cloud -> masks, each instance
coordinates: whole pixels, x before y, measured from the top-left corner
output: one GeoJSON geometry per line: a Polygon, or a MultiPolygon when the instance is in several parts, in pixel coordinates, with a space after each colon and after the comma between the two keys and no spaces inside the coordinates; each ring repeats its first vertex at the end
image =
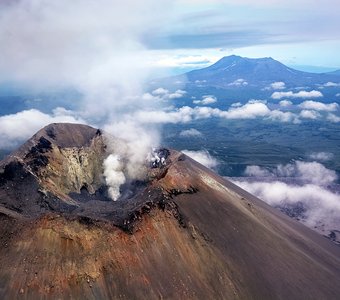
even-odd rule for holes
{"type": "Polygon", "coordinates": [[[205,95],[202,100],[194,100],[193,102],[194,104],[205,105],[216,103],[217,101],[216,97],[211,95],[205,95]]]}
{"type": "Polygon", "coordinates": [[[316,98],[323,97],[323,94],[319,91],[313,90],[309,92],[307,91],[300,91],[296,93],[292,92],[293,91],[283,92],[274,92],[271,96],[271,98],[275,99],[290,98],[316,98]]]}
{"type": "Polygon", "coordinates": [[[313,184],[308,184],[300,186],[279,181],[265,182],[251,182],[238,180],[233,182],[242,188],[255,195],[266,202],[271,206],[283,208],[294,209],[302,204],[303,212],[298,216],[306,225],[315,230],[316,227],[320,227],[326,231],[336,230],[340,229],[339,219],[340,211],[340,195],[330,191],[323,187],[313,184]]]}
{"type": "Polygon", "coordinates": [[[242,188],[257,196],[272,206],[282,208],[286,211],[290,211],[291,214],[296,215],[308,226],[313,229],[317,227],[326,231],[334,230],[335,229],[340,230],[340,223],[338,217],[340,213],[340,195],[326,188],[335,183],[337,179],[335,171],[325,168],[322,164],[315,162],[306,162],[298,161],[292,164],[279,165],[275,168],[271,169],[258,166],[248,166],[245,171],[245,175],[249,177],[238,178],[232,181],[242,188]]]}
{"type": "Polygon", "coordinates": [[[334,96],[339,97],[340,97],[340,93],[338,93],[334,96]]]}
{"type": "Polygon", "coordinates": [[[328,82],[322,85],[325,87],[340,87],[340,83],[328,82]]]}
{"type": "Polygon", "coordinates": [[[199,131],[193,128],[190,129],[181,131],[179,135],[181,137],[201,137],[202,135],[203,134],[199,131]]]}
{"type": "Polygon", "coordinates": [[[215,158],[210,155],[208,151],[205,150],[197,151],[182,150],[181,152],[185,154],[208,168],[213,169],[217,167],[218,166],[218,162],[215,158]]]}
{"type": "Polygon", "coordinates": [[[336,103],[333,103],[327,104],[320,102],[309,100],[307,101],[305,101],[300,104],[299,107],[303,109],[322,111],[336,111],[339,107],[340,106],[336,103]]]}
{"type": "Polygon", "coordinates": [[[57,108],[53,110],[52,114],[46,114],[40,111],[35,109],[25,110],[14,114],[2,116],[0,118],[0,149],[10,149],[25,141],[43,127],[51,123],[80,123],[87,124],[84,120],[74,115],[72,111],[67,110],[63,108],[57,108]]]}
{"type": "Polygon", "coordinates": [[[301,123],[301,122],[299,118],[295,113],[289,112],[285,112],[278,110],[273,110],[269,112],[268,119],[275,121],[278,121],[286,123],[291,122],[295,124],[297,124],[301,123]]]}
{"type": "Polygon", "coordinates": [[[285,83],[283,82],[275,82],[270,85],[272,89],[279,90],[285,89],[285,83]]]}
{"type": "Polygon", "coordinates": [[[314,120],[319,118],[321,117],[320,113],[316,112],[318,111],[310,110],[302,110],[299,115],[302,118],[306,119],[310,119],[314,120]]]}
{"type": "MultiPolygon", "coordinates": [[[[234,119],[252,119],[261,118],[265,120],[268,120],[287,123],[300,124],[303,119],[307,119],[314,120],[326,117],[317,111],[327,110],[329,111],[338,107],[337,103],[326,104],[314,101],[305,101],[298,107],[301,108],[306,107],[315,109],[302,109],[299,114],[289,111],[282,111],[278,109],[270,109],[265,101],[259,100],[251,100],[242,105],[241,103],[233,103],[228,110],[223,110],[206,106],[199,106],[193,107],[185,106],[178,108],[169,108],[169,110],[145,110],[137,111],[132,118],[142,123],[151,124],[174,123],[172,124],[183,123],[187,123],[196,120],[211,118],[219,118],[231,120],[234,119]]],[[[340,122],[340,117],[333,114],[328,114],[326,120],[333,122],[340,122]]],[[[283,100],[279,103],[284,106],[293,104],[288,100],[283,100]]],[[[210,99],[207,97],[202,100],[194,100],[195,104],[201,103],[206,98],[210,103],[210,99]]]]}
{"type": "MultiPolygon", "coordinates": [[[[152,103],[152,102],[156,103],[157,102],[165,101],[175,99],[182,98],[187,92],[183,90],[179,89],[174,92],[170,92],[170,91],[161,87],[154,90],[150,93],[144,93],[142,96],[142,100],[144,100],[152,103]]],[[[145,104],[144,107],[146,106],[145,104]]]]}
{"type": "Polygon", "coordinates": [[[222,114],[225,118],[230,119],[253,119],[258,117],[262,117],[266,116],[270,114],[270,111],[266,104],[261,101],[252,100],[242,106],[236,107],[232,107],[227,111],[222,114]]]}
{"type": "Polygon", "coordinates": [[[340,121],[340,117],[332,113],[329,113],[327,116],[327,120],[328,120],[333,123],[339,123],[340,121]]]}
{"type": "Polygon", "coordinates": [[[311,153],[309,156],[311,159],[319,161],[326,161],[331,160],[334,156],[334,154],[333,153],[325,152],[313,152],[315,153],[311,153]]]}
{"type": "Polygon", "coordinates": [[[235,102],[237,103],[233,103],[232,102],[231,107],[238,107],[242,106],[242,103],[240,102],[235,102]]]}
{"type": "Polygon", "coordinates": [[[170,93],[168,96],[169,99],[173,99],[182,98],[187,92],[183,90],[178,89],[178,91],[177,89],[174,93],[170,93]]]}
{"type": "Polygon", "coordinates": [[[279,105],[282,107],[287,107],[293,105],[293,103],[291,101],[287,100],[283,100],[279,102],[279,105]]]}
{"type": "Polygon", "coordinates": [[[301,123],[300,119],[299,118],[295,113],[289,112],[285,112],[278,110],[272,110],[268,118],[269,119],[287,123],[287,122],[291,122],[295,124],[297,124],[301,123]]]}
{"type": "Polygon", "coordinates": [[[304,183],[309,183],[316,184],[322,186],[326,186],[335,182],[338,178],[336,172],[332,170],[328,169],[321,164],[317,162],[309,162],[297,161],[291,164],[281,165],[281,164],[272,169],[266,169],[259,166],[247,166],[245,173],[246,176],[259,177],[284,178],[294,178],[299,180],[304,183]]]}
{"type": "Polygon", "coordinates": [[[158,95],[156,96],[161,95],[165,95],[169,94],[169,91],[168,90],[161,87],[159,88],[158,88],[152,91],[153,96],[154,95],[158,95]]]}
{"type": "Polygon", "coordinates": [[[244,173],[245,176],[256,177],[269,177],[274,175],[268,170],[262,167],[255,165],[249,165],[251,166],[247,166],[244,173]]]}
{"type": "MultiPolygon", "coordinates": [[[[297,116],[290,112],[283,112],[276,110],[271,111],[263,101],[257,100],[252,100],[241,106],[232,106],[227,110],[221,110],[217,108],[205,107],[195,107],[193,108],[186,106],[169,111],[154,110],[144,111],[137,111],[132,118],[142,123],[148,124],[157,123],[155,124],[168,123],[186,123],[194,120],[205,119],[214,117],[228,119],[253,119],[261,117],[283,122],[293,122],[297,123],[299,121],[297,116]]],[[[125,117],[129,119],[129,116],[125,117]]]]}
{"type": "Polygon", "coordinates": [[[286,88],[285,83],[281,81],[277,82],[274,82],[269,85],[271,86],[266,87],[265,90],[282,90],[286,88]]]}
{"type": "Polygon", "coordinates": [[[235,86],[239,87],[242,86],[247,86],[248,84],[249,83],[245,80],[241,78],[239,79],[238,79],[233,82],[228,84],[230,86],[235,86]]]}

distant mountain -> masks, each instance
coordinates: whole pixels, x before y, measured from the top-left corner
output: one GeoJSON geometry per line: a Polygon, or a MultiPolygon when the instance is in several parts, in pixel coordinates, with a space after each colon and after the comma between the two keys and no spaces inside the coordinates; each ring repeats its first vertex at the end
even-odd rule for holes
{"type": "Polygon", "coordinates": [[[288,86],[300,86],[322,84],[331,81],[339,81],[338,75],[340,74],[339,71],[321,74],[299,71],[292,68],[288,67],[272,58],[257,58],[259,59],[247,58],[234,55],[230,56],[224,57],[209,67],[197,70],[191,71],[185,74],[188,84],[203,84],[207,86],[214,86],[228,88],[250,85],[259,86],[281,81],[285,83],[288,86]]]}

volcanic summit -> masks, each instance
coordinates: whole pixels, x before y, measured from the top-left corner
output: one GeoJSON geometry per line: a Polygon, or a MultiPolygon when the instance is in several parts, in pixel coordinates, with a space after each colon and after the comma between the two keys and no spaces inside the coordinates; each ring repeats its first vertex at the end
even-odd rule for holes
{"type": "Polygon", "coordinates": [[[107,138],[101,130],[82,125],[70,124],[51,124],[38,132],[29,140],[0,163],[0,299],[15,299],[21,297],[27,299],[249,299],[337,299],[340,292],[340,248],[325,238],[285,215],[183,154],[173,150],[161,149],[159,153],[162,159],[148,166],[145,179],[128,183],[122,187],[122,197],[115,202],[110,199],[103,175],[103,162],[108,155],[107,138]]]}

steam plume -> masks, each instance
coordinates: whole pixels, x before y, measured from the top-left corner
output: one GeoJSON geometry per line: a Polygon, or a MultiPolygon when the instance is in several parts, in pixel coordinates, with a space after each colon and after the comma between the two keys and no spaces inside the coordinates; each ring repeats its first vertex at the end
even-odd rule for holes
{"type": "Polygon", "coordinates": [[[136,110],[155,105],[155,103],[142,101],[143,84],[148,75],[147,63],[148,59],[147,48],[144,44],[145,37],[152,35],[154,31],[160,27],[169,10],[164,10],[164,6],[171,8],[171,1],[147,0],[143,1],[81,0],[17,0],[0,3],[0,44],[5,46],[0,48],[0,82],[14,82],[29,86],[39,91],[52,89],[71,88],[79,92],[81,96],[76,99],[78,109],[73,113],[77,118],[97,127],[104,127],[107,132],[124,139],[125,145],[110,147],[111,152],[104,164],[104,173],[111,197],[116,200],[119,196],[119,186],[129,179],[143,177],[145,158],[149,149],[158,144],[159,136],[157,129],[144,126],[128,117],[136,110]]]}

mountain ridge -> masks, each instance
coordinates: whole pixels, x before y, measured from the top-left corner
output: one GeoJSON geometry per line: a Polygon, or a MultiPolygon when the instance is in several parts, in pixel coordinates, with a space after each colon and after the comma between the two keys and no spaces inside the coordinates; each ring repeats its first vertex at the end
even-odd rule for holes
{"type": "Polygon", "coordinates": [[[256,84],[259,85],[263,85],[281,81],[288,85],[319,84],[323,84],[329,81],[338,80],[336,76],[329,73],[320,74],[301,71],[293,69],[270,57],[264,58],[246,58],[239,56],[231,55],[222,58],[210,66],[202,69],[191,71],[185,74],[189,83],[202,82],[205,80],[205,85],[212,85],[226,88],[228,87],[237,86],[237,84],[233,84],[237,79],[242,79],[250,85],[256,84]]]}

